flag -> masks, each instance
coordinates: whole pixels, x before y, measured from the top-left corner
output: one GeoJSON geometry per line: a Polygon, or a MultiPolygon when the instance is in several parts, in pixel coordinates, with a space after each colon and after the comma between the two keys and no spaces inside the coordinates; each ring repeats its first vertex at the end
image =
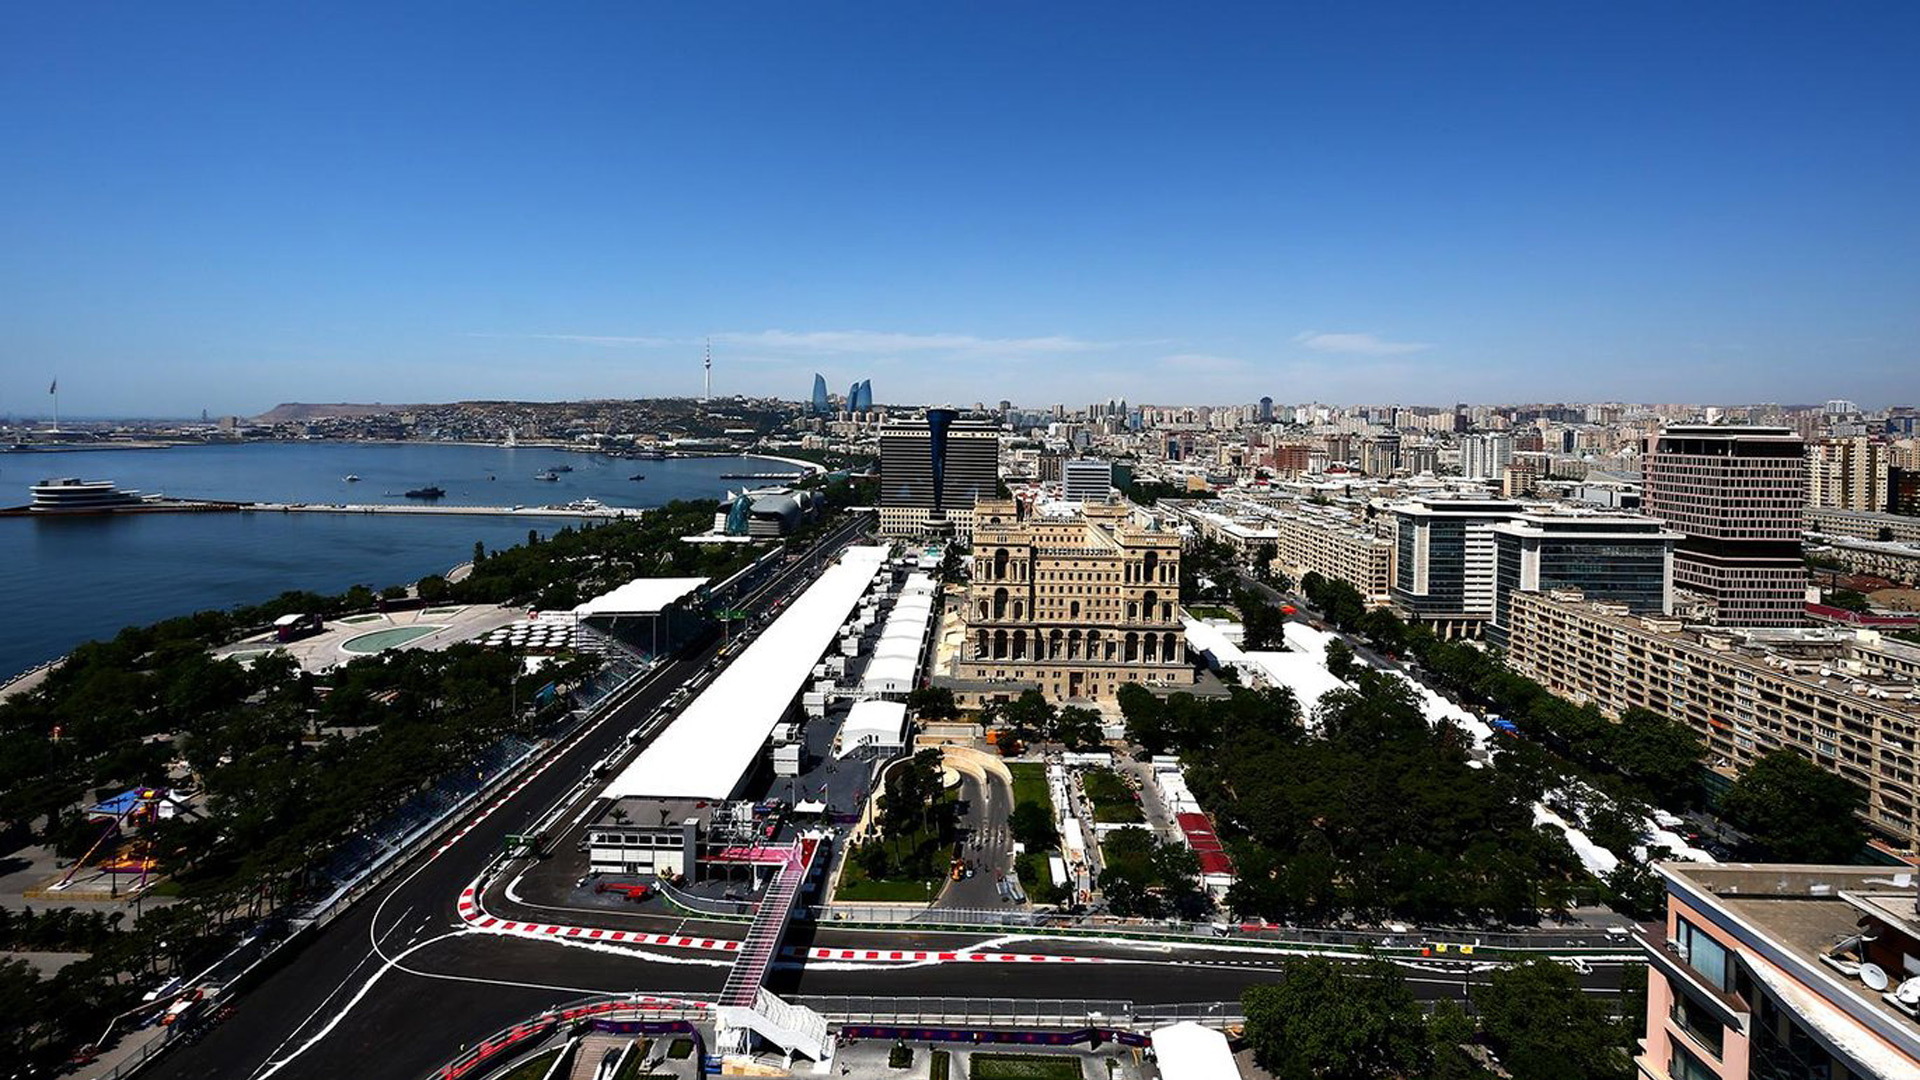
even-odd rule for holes
{"type": "Polygon", "coordinates": [[[50,384],[49,393],[51,395],[57,393],[57,378],[50,384]]]}

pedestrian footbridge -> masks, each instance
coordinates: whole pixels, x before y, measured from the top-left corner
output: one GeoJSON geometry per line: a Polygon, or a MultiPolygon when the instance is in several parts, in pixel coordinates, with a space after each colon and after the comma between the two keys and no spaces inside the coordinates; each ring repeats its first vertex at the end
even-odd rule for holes
{"type": "Polygon", "coordinates": [[[808,1007],[786,1002],[763,987],[765,976],[780,947],[795,902],[823,843],[818,837],[807,836],[786,847],[761,847],[735,850],[736,860],[773,865],[777,868],[758,905],[749,931],[738,952],[717,1006],[717,1048],[721,1054],[745,1054],[754,1035],[792,1055],[800,1054],[818,1062],[826,1058],[831,1046],[825,1017],[808,1007]]]}

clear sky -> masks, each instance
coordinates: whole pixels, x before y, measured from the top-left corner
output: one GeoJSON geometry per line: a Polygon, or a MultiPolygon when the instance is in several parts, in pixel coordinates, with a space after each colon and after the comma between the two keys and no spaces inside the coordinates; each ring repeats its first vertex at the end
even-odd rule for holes
{"type": "Polygon", "coordinates": [[[252,414],[285,400],[421,401],[697,394],[702,337],[713,336],[716,391],[804,396],[817,369],[836,393],[869,376],[879,401],[1334,401],[1920,401],[1920,3],[1225,3],[461,3],[14,3],[0,22],[0,414],[43,414],[54,376],[68,415],[252,414]]]}

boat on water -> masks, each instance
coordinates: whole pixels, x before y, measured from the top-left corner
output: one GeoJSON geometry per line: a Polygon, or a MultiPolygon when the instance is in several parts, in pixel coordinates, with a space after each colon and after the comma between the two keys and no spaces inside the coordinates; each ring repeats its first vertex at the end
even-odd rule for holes
{"type": "Polygon", "coordinates": [[[663,451],[656,449],[644,449],[631,452],[628,456],[633,459],[642,460],[665,460],[667,456],[663,451]]]}
{"type": "Polygon", "coordinates": [[[538,481],[542,481],[553,482],[559,479],[558,475],[553,469],[549,469],[537,474],[533,478],[538,481]]]}
{"type": "Polygon", "coordinates": [[[29,508],[33,513],[102,513],[138,505],[145,501],[138,491],[118,489],[111,480],[83,480],[71,477],[46,479],[30,487],[31,501],[29,508]]]}
{"type": "Polygon", "coordinates": [[[548,471],[556,473],[564,473],[573,471],[573,466],[566,464],[561,464],[550,467],[548,471]]]}
{"type": "Polygon", "coordinates": [[[424,487],[409,490],[403,493],[405,498],[428,500],[436,500],[445,496],[446,492],[440,487],[431,485],[424,487]]]}
{"type": "Polygon", "coordinates": [[[635,474],[627,478],[631,481],[640,481],[645,480],[645,474],[635,474]]]}
{"type": "Polygon", "coordinates": [[[359,482],[362,479],[356,474],[351,474],[351,473],[344,476],[342,480],[349,483],[359,482]]]}

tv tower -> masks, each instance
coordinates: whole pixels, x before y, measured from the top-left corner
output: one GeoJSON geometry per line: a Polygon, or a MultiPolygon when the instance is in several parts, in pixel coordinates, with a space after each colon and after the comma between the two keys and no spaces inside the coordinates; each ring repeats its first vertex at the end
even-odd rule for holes
{"type": "Polygon", "coordinates": [[[711,401],[711,369],[712,365],[711,348],[711,340],[709,336],[706,340],[704,364],[704,380],[703,401],[711,401]]]}

